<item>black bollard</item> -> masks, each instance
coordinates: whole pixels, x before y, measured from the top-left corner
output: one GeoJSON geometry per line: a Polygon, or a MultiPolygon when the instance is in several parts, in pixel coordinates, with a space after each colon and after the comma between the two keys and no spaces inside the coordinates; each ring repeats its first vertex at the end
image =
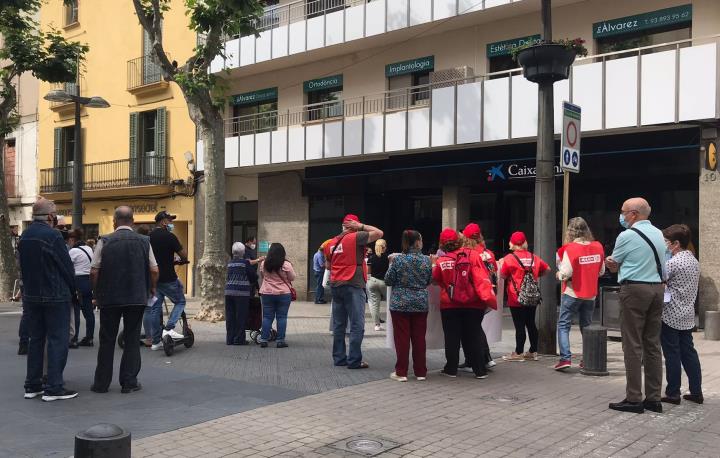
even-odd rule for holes
{"type": "Polygon", "coordinates": [[[597,325],[591,325],[583,329],[583,363],[584,367],[580,370],[583,375],[594,376],[605,376],[609,375],[607,368],[607,328],[597,325]]]}
{"type": "Polygon", "coordinates": [[[131,458],[131,433],[118,426],[111,424],[99,424],[91,427],[75,436],[75,441],[74,458],[131,458]]]}

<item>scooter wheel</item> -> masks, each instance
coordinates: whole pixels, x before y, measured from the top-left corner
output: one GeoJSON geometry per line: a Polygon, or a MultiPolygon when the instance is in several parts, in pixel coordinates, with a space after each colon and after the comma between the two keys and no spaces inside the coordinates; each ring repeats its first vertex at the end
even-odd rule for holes
{"type": "Polygon", "coordinates": [[[187,329],[185,336],[185,338],[183,343],[185,347],[186,348],[190,348],[193,346],[194,342],[194,334],[191,329],[187,329]]]}
{"type": "Polygon", "coordinates": [[[163,338],[163,348],[165,353],[168,357],[173,355],[175,347],[175,343],[171,336],[167,336],[163,338]]]}
{"type": "Polygon", "coordinates": [[[275,341],[277,337],[277,331],[271,328],[270,331],[269,341],[275,341]]]}
{"type": "Polygon", "coordinates": [[[120,331],[118,334],[117,341],[119,348],[124,349],[124,331],[120,331]]]}
{"type": "Polygon", "coordinates": [[[259,340],[260,332],[256,330],[250,332],[250,337],[252,341],[256,344],[260,343],[259,342],[259,340]]]}

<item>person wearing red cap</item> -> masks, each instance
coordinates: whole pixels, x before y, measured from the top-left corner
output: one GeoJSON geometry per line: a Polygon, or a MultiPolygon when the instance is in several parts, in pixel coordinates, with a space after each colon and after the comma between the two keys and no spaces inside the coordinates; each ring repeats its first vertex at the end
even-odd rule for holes
{"type": "Polygon", "coordinates": [[[509,246],[511,252],[501,260],[500,276],[505,279],[507,304],[510,308],[514,326],[516,331],[516,347],[514,352],[502,358],[506,361],[537,361],[538,332],[535,322],[536,306],[524,306],[517,300],[526,270],[531,269],[533,276],[537,282],[539,277],[549,272],[549,265],[539,257],[528,251],[527,238],[523,232],[516,232],[511,235],[509,246]],[[524,354],[524,349],[526,338],[526,330],[531,344],[528,352],[524,354]]]}
{"type": "Polygon", "coordinates": [[[496,308],[497,304],[491,281],[477,252],[468,248],[463,248],[458,234],[454,229],[445,228],[440,235],[440,248],[445,254],[439,257],[433,270],[433,281],[441,287],[440,308],[445,341],[446,364],[441,373],[454,379],[457,375],[460,345],[467,351],[466,356],[472,368],[476,378],[483,379],[487,377],[485,362],[482,358],[481,336],[483,336],[482,320],[487,307],[496,308]]]}
{"type": "Polygon", "coordinates": [[[375,227],[362,224],[356,215],[348,214],[343,219],[341,233],[325,245],[325,256],[329,264],[332,299],[333,357],[335,366],[346,366],[350,369],[362,369],[370,367],[362,359],[361,346],[364,334],[367,270],[365,259],[365,246],[383,237],[383,232],[375,227]],[[350,324],[349,353],[346,351],[345,336],[348,320],[350,324]]]}

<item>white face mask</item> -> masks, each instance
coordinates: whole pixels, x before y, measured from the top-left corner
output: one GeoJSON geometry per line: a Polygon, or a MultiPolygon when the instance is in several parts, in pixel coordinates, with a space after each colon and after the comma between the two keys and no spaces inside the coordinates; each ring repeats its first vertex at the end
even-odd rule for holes
{"type": "Polygon", "coordinates": [[[256,245],[254,244],[248,244],[248,247],[251,249],[255,249],[256,245]]]}

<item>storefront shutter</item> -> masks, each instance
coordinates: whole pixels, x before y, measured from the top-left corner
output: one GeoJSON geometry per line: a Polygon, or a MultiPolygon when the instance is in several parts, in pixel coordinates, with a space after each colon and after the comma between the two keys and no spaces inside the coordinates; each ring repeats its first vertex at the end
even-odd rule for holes
{"type": "MultiPolygon", "coordinates": [[[[167,114],[165,106],[157,109],[155,136],[155,150],[156,162],[153,168],[155,177],[161,180],[166,179],[167,149],[167,114]]],[[[158,181],[159,185],[162,181],[158,181]]]]}
{"type": "Polygon", "coordinates": [[[129,175],[130,185],[133,185],[137,181],[138,175],[138,123],[139,113],[130,113],[129,124],[129,175]]]}

